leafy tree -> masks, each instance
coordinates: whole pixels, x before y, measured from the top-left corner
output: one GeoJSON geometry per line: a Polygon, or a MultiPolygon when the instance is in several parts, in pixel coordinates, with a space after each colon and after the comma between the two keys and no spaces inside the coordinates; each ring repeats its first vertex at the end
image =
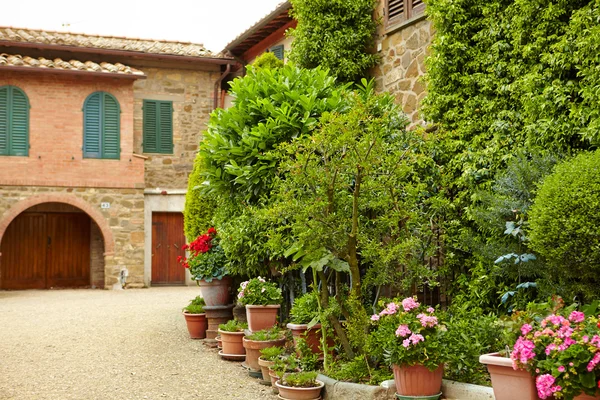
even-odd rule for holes
{"type": "Polygon", "coordinates": [[[313,68],[320,66],[327,69],[342,82],[358,81],[365,76],[368,69],[376,65],[378,61],[378,55],[369,53],[369,49],[373,47],[377,24],[373,17],[377,0],[290,0],[293,6],[292,15],[298,22],[297,28],[290,30],[289,35],[294,37],[290,59],[300,67],[313,68]]]}

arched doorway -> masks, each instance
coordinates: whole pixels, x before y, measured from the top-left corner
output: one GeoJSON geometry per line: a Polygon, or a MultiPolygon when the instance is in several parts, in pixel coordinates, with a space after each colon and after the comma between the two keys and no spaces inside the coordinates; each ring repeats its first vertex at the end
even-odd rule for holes
{"type": "Polygon", "coordinates": [[[101,230],[93,219],[81,209],[73,205],[59,202],[47,202],[29,207],[12,219],[4,232],[0,246],[0,289],[42,289],[64,287],[104,287],[104,241],[101,230]]]}

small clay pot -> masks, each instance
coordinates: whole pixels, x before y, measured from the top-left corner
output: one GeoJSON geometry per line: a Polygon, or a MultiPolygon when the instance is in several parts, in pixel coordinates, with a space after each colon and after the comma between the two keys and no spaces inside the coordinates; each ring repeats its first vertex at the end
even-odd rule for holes
{"type": "Polygon", "coordinates": [[[278,394],[279,393],[279,389],[277,388],[276,383],[279,379],[279,378],[275,372],[269,367],[269,375],[271,382],[272,390],[274,394],[278,394]]]}
{"type": "Polygon", "coordinates": [[[228,355],[245,355],[245,350],[243,344],[244,332],[229,332],[223,331],[219,329],[218,332],[221,337],[223,354],[228,355]]]}
{"type": "Polygon", "coordinates": [[[202,339],[206,338],[207,322],[205,313],[197,314],[193,314],[185,312],[183,314],[185,318],[188,331],[191,339],[202,339]]]}
{"type": "Polygon", "coordinates": [[[401,366],[394,364],[392,366],[397,394],[401,396],[434,396],[439,395],[441,391],[443,373],[444,369],[442,364],[436,370],[432,371],[421,365],[407,366],[401,366]]]}
{"type": "Polygon", "coordinates": [[[269,384],[271,384],[271,380],[269,374],[269,370],[272,365],[274,365],[274,361],[268,361],[264,360],[260,357],[259,356],[258,362],[259,366],[260,366],[263,377],[263,381],[265,382],[269,382],[269,384]]]}
{"type": "Polygon", "coordinates": [[[287,400],[312,400],[319,399],[321,391],[325,384],[321,381],[317,380],[318,387],[306,388],[283,386],[278,380],[275,384],[279,391],[279,396],[287,400]]]}
{"type": "Polygon", "coordinates": [[[251,332],[255,332],[271,328],[277,323],[277,318],[281,305],[246,305],[246,310],[248,327],[251,332]]]}
{"type": "Polygon", "coordinates": [[[286,339],[282,338],[277,340],[269,341],[257,341],[249,340],[244,337],[243,340],[243,345],[246,351],[246,363],[251,370],[260,372],[261,368],[258,362],[260,355],[260,350],[267,348],[285,345],[286,339]]]}

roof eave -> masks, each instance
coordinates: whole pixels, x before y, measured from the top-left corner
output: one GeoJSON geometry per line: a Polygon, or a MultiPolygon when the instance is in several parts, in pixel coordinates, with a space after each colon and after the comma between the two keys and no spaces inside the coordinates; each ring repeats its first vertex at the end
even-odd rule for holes
{"type": "Polygon", "coordinates": [[[243,33],[227,45],[220,53],[224,53],[233,49],[250,37],[254,33],[265,26],[273,19],[277,17],[284,12],[291,9],[291,5],[288,0],[282,3],[273,11],[243,33]]]}
{"type": "Polygon", "coordinates": [[[61,69],[38,67],[18,66],[4,65],[0,67],[0,71],[9,71],[26,72],[43,73],[64,74],[90,76],[100,76],[108,78],[114,78],[134,80],[141,79],[146,79],[146,75],[134,74],[117,73],[103,72],[91,71],[75,70],[61,69]]]}

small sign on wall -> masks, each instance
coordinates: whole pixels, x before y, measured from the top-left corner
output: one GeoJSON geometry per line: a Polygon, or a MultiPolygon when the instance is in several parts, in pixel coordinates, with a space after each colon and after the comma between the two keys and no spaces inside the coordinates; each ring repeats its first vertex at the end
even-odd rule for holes
{"type": "Polygon", "coordinates": [[[101,202],[101,209],[109,209],[110,207],[110,203],[108,202],[101,202]]]}

